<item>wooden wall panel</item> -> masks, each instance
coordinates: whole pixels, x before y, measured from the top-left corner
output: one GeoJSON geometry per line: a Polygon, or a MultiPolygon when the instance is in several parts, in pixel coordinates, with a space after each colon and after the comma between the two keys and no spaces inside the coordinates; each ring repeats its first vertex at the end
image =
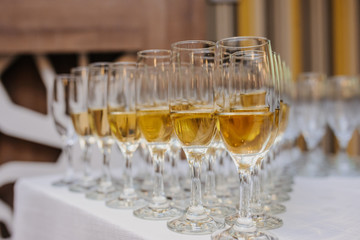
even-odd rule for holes
{"type": "Polygon", "coordinates": [[[129,1],[109,0],[105,1],[87,0],[64,0],[60,1],[50,0],[36,0],[32,1],[20,0],[2,0],[0,4],[2,11],[0,18],[0,53],[38,53],[61,52],[134,51],[145,48],[168,48],[171,42],[188,38],[204,39],[206,35],[206,0],[133,0],[129,1]]]}

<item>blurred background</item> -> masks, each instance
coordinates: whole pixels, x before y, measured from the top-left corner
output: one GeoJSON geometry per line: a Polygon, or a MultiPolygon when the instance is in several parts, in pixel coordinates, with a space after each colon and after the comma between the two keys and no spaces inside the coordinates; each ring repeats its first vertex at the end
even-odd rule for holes
{"type": "MultiPolygon", "coordinates": [[[[311,71],[323,72],[328,75],[360,74],[360,1],[356,0],[133,0],[108,0],[102,1],[90,0],[64,1],[44,0],[1,0],[0,5],[1,12],[0,19],[0,186],[0,238],[8,238],[11,234],[14,181],[20,177],[53,172],[53,169],[62,169],[61,143],[48,110],[50,86],[56,73],[67,73],[73,67],[87,64],[98,61],[117,61],[135,59],[137,50],[152,48],[169,48],[172,42],[189,39],[208,39],[216,41],[222,38],[240,35],[245,36],[264,36],[270,39],[274,51],[279,52],[292,69],[294,80],[300,72],[311,71]]],[[[330,129],[321,144],[325,153],[332,154],[337,150],[337,141],[330,129]]],[[[358,133],[355,131],[348,148],[348,154],[355,156],[359,155],[359,147],[358,133]]],[[[306,145],[300,136],[298,146],[305,151],[306,145]]]]}

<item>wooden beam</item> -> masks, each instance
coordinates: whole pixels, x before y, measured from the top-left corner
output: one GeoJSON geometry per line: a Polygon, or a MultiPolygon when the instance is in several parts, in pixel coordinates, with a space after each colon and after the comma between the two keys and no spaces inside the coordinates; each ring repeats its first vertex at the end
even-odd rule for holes
{"type": "Polygon", "coordinates": [[[120,51],[135,51],[146,48],[168,48],[173,41],[188,39],[204,39],[206,35],[206,0],[200,0],[108,0],[104,2],[93,0],[65,0],[59,1],[37,0],[28,1],[24,0],[2,0],[0,4],[2,11],[0,18],[0,54],[37,53],[95,52],[120,51]]]}

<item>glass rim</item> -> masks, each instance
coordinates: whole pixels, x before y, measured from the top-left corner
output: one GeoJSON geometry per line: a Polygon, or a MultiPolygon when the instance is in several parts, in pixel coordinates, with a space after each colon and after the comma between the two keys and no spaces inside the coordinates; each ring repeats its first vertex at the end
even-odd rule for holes
{"type": "Polygon", "coordinates": [[[280,56],[281,57],[280,53],[276,52],[277,51],[272,51],[272,54],[276,56],[280,56]]]}
{"type": "Polygon", "coordinates": [[[89,67],[87,66],[79,66],[71,68],[70,72],[73,74],[75,72],[79,72],[83,70],[84,70],[88,71],[89,67]]]}
{"type": "Polygon", "coordinates": [[[179,41],[171,44],[171,50],[175,50],[190,51],[199,51],[208,49],[212,49],[215,51],[216,46],[216,42],[215,42],[208,40],[182,40],[184,41],[179,41]],[[192,44],[195,43],[203,43],[211,45],[209,47],[199,48],[188,48],[180,47],[177,45],[188,44],[192,44]]]}
{"type": "Polygon", "coordinates": [[[265,51],[257,50],[248,50],[244,51],[237,51],[231,54],[230,53],[230,58],[241,59],[246,59],[250,60],[255,59],[253,60],[263,58],[265,61],[266,57],[266,53],[265,51]],[[237,54],[245,54],[243,55],[237,56],[239,55],[237,54]],[[253,55],[250,53],[254,53],[253,55]],[[249,52],[249,54],[246,53],[249,52]]]}
{"type": "Polygon", "coordinates": [[[331,76],[327,78],[327,80],[332,81],[339,81],[343,79],[350,80],[358,80],[356,79],[360,80],[360,76],[356,75],[333,75],[335,76],[331,76]]]}
{"type": "Polygon", "coordinates": [[[149,49],[145,50],[142,50],[137,52],[137,56],[143,58],[153,58],[162,59],[171,58],[171,51],[167,49],[149,49]],[[156,53],[163,53],[163,55],[159,55],[156,53]]]}
{"type": "Polygon", "coordinates": [[[323,81],[326,79],[326,74],[319,72],[304,72],[300,73],[297,77],[297,81],[301,81],[313,79],[317,79],[323,81]]]}
{"type": "Polygon", "coordinates": [[[55,80],[66,79],[71,80],[75,80],[75,77],[72,75],[68,73],[63,73],[59,74],[56,74],[55,76],[55,80]]]}
{"type": "Polygon", "coordinates": [[[88,68],[90,69],[88,70],[96,68],[100,68],[104,67],[105,68],[109,68],[109,66],[113,63],[109,62],[96,62],[89,64],[88,68]]]}
{"type": "Polygon", "coordinates": [[[120,68],[135,68],[137,67],[137,63],[132,61],[122,61],[124,62],[118,61],[120,62],[115,62],[110,65],[110,69],[114,70],[120,68]]]}
{"type": "Polygon", "coordinates": [[[250,36],[234,36],[236,37],[232,37],[221,39],[220,40],[216,42],[216,46],[219,47],[227,49],[249,49],[257,47],[261,47],[263,46],[270,45],[270,41],[269,39],[264,37],[250,36]],[[246,40],[262,40],[265,42],[260,44],[251,46],[228,46],[224,45],[224,42],[229,42],[244,41],[246,40]]]}

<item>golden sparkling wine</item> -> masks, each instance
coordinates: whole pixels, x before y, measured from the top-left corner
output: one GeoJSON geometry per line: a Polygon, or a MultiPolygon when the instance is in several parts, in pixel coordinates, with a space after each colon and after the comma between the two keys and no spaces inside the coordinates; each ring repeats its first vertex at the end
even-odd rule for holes
{"type": "Polygon", "coordinates": [[[264,150],[269,150],[270,148],[273,144],[278,134],[279,124],[279,117],[280,111],[277,107],[277,109],[275,109],[275,121],[274,119],[273,124],[271,134],[267,144],[264,150]]]}
{"type": "Polygon", "coordinates": [[[282,134],[285,132],[288,122],[290,107],[285,103],[281,101],[280,104],[281,112],[282,112],[281,116],[279,129],[279,133],[282,134]]]}
{"type": "Polygon", "coordinates": [[[234,107],[230,109],[230,112],[237,112],[241,113],[248,112],[269,112],[269,107],[267,106],[257,106],[258,107],[241,108],[243,107],[239,108],[234,107]]]}
{"type": "Polygon", "coordinates": [[[221,143],[222,145],[221,138],[220,134],[216,126],[215,135],[216,136],[214,136],[212,141],[208,147],[207,152],[207,154],[213,155],[217,153],[215,152],[220,149],[221,149],[221,143]]]}
{"type": "Polygon", "coordinates": [[[184,146],[207,146],[211,141],[213,137],[216,132],[216,120],[213,112],[203,112],[195,111],[197,112],[187,111],[180,111],[171,114],[171,118],[173,122],[174,129],[177,135],[177,136],[184,146]]]}
{"type": "Polygon", "coordinates": [[[243,154],[243,155],[260,153],[266,145],[271,135],[274,122],[274,112],[235,112],[219,113],[218,116],[220,128],[223,137],[223,141],[226,146],[228,150],[234,154],[243,154]]]}
{"type": "Polygon", "coordinates": [[[111,135],[110,131],[110,127],[108,122],[107,113],[107,108],[99,108],[97,109],[89,109],[89,113],[90,117],[89,119],[90,121],[90,125],[91,129],[96,136],[100,138],[107,137],[111,135]]]}
{"type": "Polygon", "coordinates": [[[85,112],[71,113],[71,117],[73,124],[75,130],[78,135],[82,137],[88,136],[92,134],[92,133],[89,122],[89,115],[87,111],[83,111],[85,112]]]}
{"type": "Polygon", "coordinates": [[[110,125],[110,128],[113,135],[118,141],[123,142],[131,143],[132,142],[136,142],[140,137],[140,132],[137,127],[137,125],[136,112],[118,112],[114,111],[116,112],[110,112],[108,116],[110,125]]]}
{"type": "Polygon", "coordinates": [[[244,108],[245,107],[261,106],[265,105],[266,97],[266,91],[258,91],[256,92],[244,93],[240,94],[241,104],[244,108]]]}
{"type": "Polygon", "coordinates": [[[146,141],[150,143],[167,143],[170,141],[173,131],[170,117],[169,108],[158,108],[156,109],[147,109],[143,110],[141,109],[137,111],[137,118],[139,127],[142,134],[146,141]]]}

